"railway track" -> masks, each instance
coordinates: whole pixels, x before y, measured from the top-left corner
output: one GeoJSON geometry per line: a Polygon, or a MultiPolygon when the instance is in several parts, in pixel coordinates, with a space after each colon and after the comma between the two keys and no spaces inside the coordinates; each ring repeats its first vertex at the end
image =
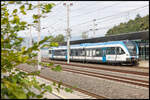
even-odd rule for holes
{"type": "MultiPolygon", "coordinates": [[[[89,92],[85,90],[78,88],[74,88],[74,87],[63,82],[61,82],[62,85],[73,89],[80,92],[88,95],[94,97],[98,99],[110,99],[107,97],[98,95],[94,93],[89,92]]],[[[40,74],[40,75],[37,76],[53,82],[60,83],[59,81],[49,78],[45,77],[45,76],[40,74]]],[[[22,68],[17,68],[19,69],[26,72],[33,72],[31,71],[32,70],[28,71],[22,68]]],[[[54,95],[61,99],[65,99],[61,97],[53,93],[53,95],[54,95]]]]}
{"type": "MultiPolygon", "coordinates": [[[[131,70],[117,69],[110,68],[106,67],[108,68],[104,67],[106,68],[102,67],[94,66],[89,65],[91,66],[85,65],[71,64],[69,64],[61,62],[55,62],[54,60],[55,65],[56,64],[68,65],[72,66],[84,68],[88,68],[101,70],[108,71],[116,72],[123,73],[131,74],[145,76],[149,76],[149,73],[145,72],[131,71],[131,70]]],[[[46,60],[42,60],[42,62],[50,62],[52,61],[46,60]]]]}
{"type": "Polygon", "coordinates": [[[144,87],[149,88],[149,81],[142,80],[129,78],[117,76],[105,74],[103,74],[92,72],[87,71],[79,70],[68,68],[63,68],[63,71],[73,72],[74,73],[86,75],[95,77],[100,78],[111,80],[119,82],[127,83],[130,84],[144,87]]]}
{"type": "MultiPolygon", "coordinates": [[[[62,67],[63,71],[66,71],[79,74],[86,75],[94,77],[106,79],[115,81],[125,83],[134,85],[144,87],[149,88],[149,81],[137,79],[125,77],[113,75],[99,73],[93,72],[82,70],[75,69],[69,68],[65,68],[63,65],[62,67]]],[[[86,66],[86,67],[85,66],[83,67],[78,65],[78,66],[76,65],[72,65],[78,67],[87,68],[100,69],[100,70],[103,69],[101,70],[113,71],[123,73],[127,73],[137,75],[144,76],[148,76],[148,73],[141,72],[131,71],[127,72],[126,70],[121,70],[113,69],[115,70],[110,69],[106,68],[108,69],[103,68],[93,67],[86,66]]],[[[71,64],[57,63],[58,64],[68,65],[66,66],[71,65],[73,64],[71,64]]],[[[46,62],[48,61],[43,61],[46,62]]]]}
{"type": "MultiPolygon", "coordinates": [[[[125,68],[134,69],[149,69],[149,67],[145,67],[135,66],[131,66],[129,67],[126,65],[123,66],[115,65],[116,68],[121,68],[119,67],[123,68],[121,67],[125,68]]],[[[90,62],[92,63],[84,63],[87,64],[100,65],[98,63],[94,63],[90,62]]],[[[83,64],[83,63],[75,61],[72,61],[78,64],[83,64]]],[[[44,60],[50,60],[47,58],[41,58],[44,60]]],[[[51,60],[54,62],[60,62],[57,60],[51,60]]],[[[101,65],[107,66],[107,64],[105,64],[101,63],[101,65]]],[[[111,65],[109,64],[110,67],[114,67],[114,65],[111,65]]],[[[65,62],[61,60],[59,60],[63,63],[67,63],[65,62]]]]}

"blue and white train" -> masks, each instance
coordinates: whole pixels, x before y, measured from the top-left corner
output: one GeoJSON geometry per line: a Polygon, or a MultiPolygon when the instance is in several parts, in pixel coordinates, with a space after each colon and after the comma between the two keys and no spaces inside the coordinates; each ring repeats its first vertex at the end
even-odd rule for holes
{"type": "MultiPolygon", "coordinates": [[[[139,52],[137,44],[134,42],[129,40],[125,40],[123,41],[115,41],[100,43],[87,43],[76,45],[71,45],[70,48],[70,60],[73,61],[93,62],[101,63],[105,63],[122,64],[131,64],[133,65],[138,64],[139,56],[139,52]]],[[[50,49],[49,50],[49,55],[50,59],[61,60],[67,60],[67,47],[65,46],[60,46],[58,47],[54,47],[50,49]]]]}

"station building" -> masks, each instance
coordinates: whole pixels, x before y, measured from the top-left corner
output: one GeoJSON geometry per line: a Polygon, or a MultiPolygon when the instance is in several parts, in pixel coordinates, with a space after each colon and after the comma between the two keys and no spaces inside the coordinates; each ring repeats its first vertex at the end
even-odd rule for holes
{"type": "MultiPolygon", "coordinates": [[[[98,37],[90,39],[85,39],[73,41],[70,41],[70,45],[85,43],[92,43],[103,42],[114,41],[125,40],[129,40],[134,41],[138,44],[139,50],[139,56],[140,60],[149,60],[149,31],[142,31],[138,32],[124,33],[117,35],[111,35],[102,37],[98,37]]],[[[59,45],[67,45],[67,42],[63,43],[59,45]]]]}

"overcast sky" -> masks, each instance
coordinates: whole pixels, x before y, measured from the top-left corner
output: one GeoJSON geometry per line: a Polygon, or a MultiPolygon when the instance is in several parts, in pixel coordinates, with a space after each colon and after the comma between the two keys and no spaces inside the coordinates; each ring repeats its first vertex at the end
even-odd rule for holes
{"type": "MultiPolygon", "coordinates": [[[[131,19],[134,19],[135,17],[138,13],[142,16],[149,14],[149,2],[147,1],[69,1],[41,1],[41,3],[49,3],[51,2],[56,4],[56,6],[52,8],[52,11],[48,14],[46,14],[47,17],[41,19],[41,28],[46,27],[46,29],[42,29],[41,32],[41,36],[47,36],[51,34],[54,35],[62,34],[66,36],[66,32],[65,30],[67,27],[66,14],[67,16],[67,8],[62,4],[65,3],[73,3],[73,6],[70,7],[70,28],[72,29],[71,34],[71,40],[76,40],[81,39],[81,36],[82,32],[88,31],[87,34],[90,36],[88,38],[105,36],[106,32],[112,27],[115,25],[117,25],[121,22],[126,22],[131,19]],[[95,32],[95,36],[93,35],[93,31],[90,31],[88,30],[93,29],[93,19],[96,19],[95,24],[97,24],[96,28],[100,29],[99,30],[95,32]]],[[[21,16],[23,20],[25,20],[30,23],[34,20],[32,20],[32,15],[35,14],[37,14],[37,10],[33,10],[35,11],[29,11],[26,16],[21,16]]],[[[28,29],[27,31],[19,32],[19,35],[22,36],[28,36],[26,35],[30,32],[29,31],[28,29]]],[[[34,29],[36,28],[32,28],[32,32],[31,32],[33,36],[37,36],[37,30],[34,29]]],[[[37,4],[37,1],[30,1],[34,4],[37,4]]],[[[11,5],[11,8],[15,8],[17,6],[15,5],[11,5]]]]}

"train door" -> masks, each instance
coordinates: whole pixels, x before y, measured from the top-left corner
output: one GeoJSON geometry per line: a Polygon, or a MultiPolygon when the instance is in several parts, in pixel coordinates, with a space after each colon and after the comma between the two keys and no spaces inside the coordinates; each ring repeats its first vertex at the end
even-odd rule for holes
{"type": "Polygon", "coordinates": [[[54,58],[54,50],[51,50],[51,55],[50,56],[53,60],[54,58]]]}
{"type": "Polygon", "coordinates": [[[102,48],[103,52],[102,57],[102,62],[106,62],[106,48],[102,48]]]}
{"type": "Polygon", "coordinates": [[[66,61],[68,57],[67,56],[67,50],[65,50],[65,59],[66,61]]]}

